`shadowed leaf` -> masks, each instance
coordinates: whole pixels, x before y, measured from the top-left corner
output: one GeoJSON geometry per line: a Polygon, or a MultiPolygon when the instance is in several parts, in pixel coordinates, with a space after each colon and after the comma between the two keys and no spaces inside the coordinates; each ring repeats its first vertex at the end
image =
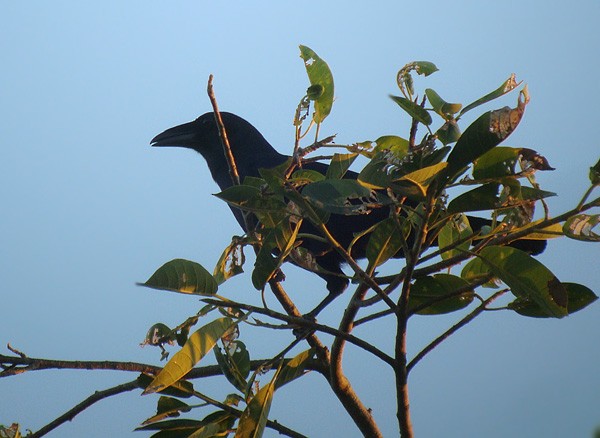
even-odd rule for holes
{"type": "Polygon", "coordinates": [[[138,285],[144,286],[156,289],[172,291],[188,294],[215,294],[218,288],[215,278],[203,267],[198,263],[182,259],[175,259],[166,263],[160,268],[144,283],[138,283],[138,285]]]}

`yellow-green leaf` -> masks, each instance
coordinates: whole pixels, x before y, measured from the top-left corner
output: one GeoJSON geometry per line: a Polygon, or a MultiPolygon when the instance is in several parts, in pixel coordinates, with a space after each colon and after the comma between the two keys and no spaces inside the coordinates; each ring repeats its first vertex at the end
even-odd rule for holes
{"type": "Polygon", "coordinates": [[[209,352],[210,352],[218,340],[234,323],[231,318],[224,317],[211,322],[202,327],[190,336],[184,346],[173,357],[146,388],[143,394],[148,394],[160,391],[168,387],[183,377],[209,352]]]}
{"type": "Polygon", "coordinates": [[[213,276],[202,266],[198,263],[183,259],[175,259],[166,263],[162,266],[144,283],[138,283],[139,285],[161,290],[165,290],[189,294],[215,294],[218,288],[217,283],[213,276]]]}

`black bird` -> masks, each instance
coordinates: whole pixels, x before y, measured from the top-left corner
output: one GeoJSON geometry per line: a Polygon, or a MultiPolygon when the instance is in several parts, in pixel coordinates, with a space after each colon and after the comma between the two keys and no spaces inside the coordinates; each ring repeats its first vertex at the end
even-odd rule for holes
{"type": "MultiPolygon", "coordinates": [[[[211,111],[199,117],[194,121],[170,128],[151,139],[151,146],[170,146],[190,148],[200,153],[206,161],[213,179],[222,190],[233,186],[214,115],[211,111]]],[[[247,176],[260,177],[259,169],[273,168],[287,161],[290,157],[277,152],[254,126],[237,115],[225,112],[220,112],[241,181],[247,176]]],[[[317,273],[326,281],[329,296],[310,313],[315,315],[321,310],[336,296],[342,293],[349,283],[341,268],[344,261],[340,255],[325,243],[307,238],[301,245],[315,256],[317,264],[330,273],[317,273]]],[[[367,215],[355,215],[351,216],[335,214],[330,216],[327,226],[334,238],[344,247],[348,247],[356,232],[363,231],[389,216],[389,208],[376,208],[367,215]]],[[[534,254],[542,252],[545,247],[546,241],[524,239],[510,244],[534,254]]],[[[367,239],[359,239],[353,247],[352,254],[356,259],[365,258],[367,239]]],[[[491,224],[491,220],[469,216],[470,225],[476,233],[484,226],[491,224]]],[[[328,165],[316,162],[303,163],[303,168],[317,171],[323,174],[327,172],[328,165]]],[[[319,235],[321,233],[306,219],[302,225],[300,232],[319,235]]],[[[237,220],[243,229],[247,232],[242,213],[239,209],[230,206],[237,220]]],[[[358,175],[349,170],[344,177],[356,179],[358,175]]]]}

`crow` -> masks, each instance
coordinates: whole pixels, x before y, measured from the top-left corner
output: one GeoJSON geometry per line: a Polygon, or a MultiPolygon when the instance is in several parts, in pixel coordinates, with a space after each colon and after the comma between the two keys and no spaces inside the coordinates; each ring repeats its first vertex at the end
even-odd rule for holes
{"type": "MultiPolygon", "coordinates": [[[[214,114],[210,112],[202,115],[194,121],[170,128],[151,139],[151,146],[168,146],[189,148],[199,152],[206,161],[212,177],[222,191],[233,185],[214,114]]],[[[246,177],[260,177],[259,169],[271,169],[287,161],[292,157],[278,153],[254,126],[239,116],[226,112],[220,112],[241,182],[246,177]]],[[[321,269],[316,273],[326,281],[329,294],[310,314],[314,316],[332,300],[347,288],[349,281],[340,267],[345,263],[343,257],[325,242],[306,238],[300,245],[310,252],[321,269]]],[[[374,208],[368,214],[354,215],[331,214],[327,223],[327,227],[334,238],[344,247],[348,247],[356,233],[365,230],[389,216],[389,208],[374,208]]],[[[523,239],[510,244],[535,255],[545,250],[546,241],[523,239]]],[[[366,258],[367,239],[358,239],[352,247],[352,256],[356,259],[366,258]]],[[[478,217],[468,216],[471,227],[476,234],[482,227],[492,224],[490,220],[478,217]]],[[[318,171],[323,174],[327,173],[328,165],[320,162],[308,162],[303,164],[301,168],[318,171]]],[[[320,231],[306,219],[302,224],[300,232],[316,235],[320,235],[320,231]]],[[[230,206],[235,217],[245,232],[248,232],[243,214],[238,208],[230,206]]],[[[358,174],[348,170],[343,178],[357,179],[358,174]]],[[[403,257],[401,250],[395,257],[403,257]]]]}

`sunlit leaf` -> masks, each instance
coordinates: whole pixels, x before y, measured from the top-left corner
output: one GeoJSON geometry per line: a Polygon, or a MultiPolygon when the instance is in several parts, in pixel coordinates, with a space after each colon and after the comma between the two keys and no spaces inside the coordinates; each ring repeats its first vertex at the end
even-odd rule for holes
{"type": "Polygon", "coordinates": [[[391,151],[396,157],[400,158],[406,155],[409,149],[409,141],[399,136],[391,135],[380,136],[375,142],[376,143],[375,152],[386,150],[391,151]]]}
{"type": "Polygon", "coordinates": [[[198,263],[182,259],[175,259],[166,263],[160,268],[144,283],[137,284],[155,289],[166,290],[189,294],[212,294],[216,293],[218,286],[214,277],[203,267],[198,263]]]}
{"type": "Polygon", "coordinates": [[[566,236],[573,239],[590,242],[600,242],[600,234],[594,232],[593,230],[600,222],[600,215],[577,214],[566,221],[563,227],[563,231],[566,236]]]}
{"type": "Polygon", "coordinates": [[[453,114],[457,113],[461,110],[462,106],[460,103],[451,103],[447,102],[439,96],[439,94],[432,89],[429,88],[425,90],[426,95],[434,110],[437,113],[446,119],[446,118],[451,119],[453,114]]]}
{"type": "Polygon", "coordinates": [[[148,394],[160,391],[168,387],[183,377],[209,352],[210,352],[218,340],[234,323],[232,319],[225,317],[213,321],[200,328],[190,336],[184,346],[178,351],[153,380],[142,394],[148,394]]]}
{"type": "Polygon", "coordinates": [[[213,275],[217,284],[221,284],[230,278],[243,272],[243,266],[245,262],[245,257],[243,249],[243,243],[242,245],[236,237],[232,241],[223,252],[214,269],[213,275]]]}
{"type": "Polygon", "coordinates": [[[306,373],[306,368],[314,355],[314,350],[308,348],[308,350],[301,352],[285,364],[281,369],[275,381],[275,390],[286,384],[302,376],[306,373]]]}
{"type": "Polygon", "coordinates": [[[425,125],[429,125],[433,122],[431,116],[428,111],[416,103],[403,97],[399,96],[390,95],[390,98],[400,106],[404,111],[408,113],[410,117],[416,120],[425,125]]]}
{"type": "MultiPolygon", "coordinates": [[[[590,289],[580,284],[572,283],[562,283],[567,290],[568,300],[567,310],[569,315],[583,309],[598,299],[597,295],[590,289]]],[[[524,316],[542,318],[547,318],[551,316],[541,308],[541,307],[531,300],[518,298],[508,305],[509,308],[524,316]]]]}
{"type": "Polygon", "coordinates": [[[265,428],[268,418],[273,396],[275,391],[277,378],[279,373],[276,372],[272,380],[266,385],[259,389],[249,402],[246,408],[240,417],[235,436],[235,438],[257,438],[261,437],[265,428]]]}
{"type": "Polygon", "coordinates": [[[499,97],[509,92],[518,87],[521,82],[517,83],[515,74],[513,73],[502,85],[495,90],[480,98],[463,108],[459,115],[459,117],[468,111],[476,107],[486,103],[499,97]]]}
{"type": "Polygon", "coordinates": [[[308,91],[312,96],[308,97],[314,100],[314,105],[315,111],[313,118],[316,123],[321,123],[329,114],[331,110],[334,97],[334,87],[333,76],[326,62],[319,57],[315,52],[306,46],[300,45],[300,56],[303,60],[311,86],[308,91]]]}
{"type": "Polygon", "coordinates": [[[437,274],[433,276],[421,277],[417,278],[411,288],[409,303],[409,310],[422,315],[433,315],[449,313],[463,308],[467,306],[473,301],[474,293],[472,290],[466,290],[456,295],[457,290],[468,287],[469,283],[463,279],[454,275],[444,274],[437,274]]]}

